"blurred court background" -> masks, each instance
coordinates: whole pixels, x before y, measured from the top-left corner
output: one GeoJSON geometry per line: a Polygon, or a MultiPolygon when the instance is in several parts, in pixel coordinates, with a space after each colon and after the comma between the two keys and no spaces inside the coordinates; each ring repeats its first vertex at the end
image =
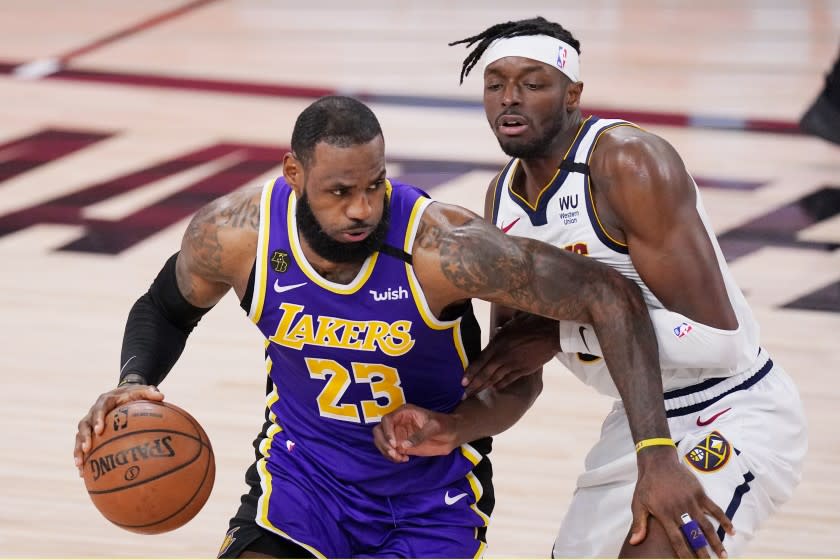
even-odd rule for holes
{"type": "MultiPolygon", "coordinates": [[[[189,525],[171,534],[142,538],[111,525],[95,511],[73,466],[71,454],[77,421],[98,395],[116,383],[123,323],[131,306],[177,246],[190,214],[211,198],[277,174],[297,114],[317,96],[337,92],[355,95],[370,103],[384,125],[390,176],[419,184],[436,197],[480,211],[485,186],[504,160],[480,108],[481,72],[457,85],[465,49],[446,45],[497,22],[542,15],[565,25],[581,40],[585,112],[630,119],[672,141],[701,186],[707,208],[735,274],[763,326],[763,344],[799,383],[810,422],[810,450],[802,483],[791,502],[761,530],[749,553],[761,557],[839,555],[838,505],[840,323],[840,148],[797,132],[796,121],[817,94],[840,46],[840,0],[579,1],[394,0],[390,1],[176,0],[0,0],[0,362],[4,392],[0,430],[0,556],[81,557],[214,557],[244,488],[243,472],[253,458],[251,443],[262,420],[264,376],[261,338],[230,295],[201,323],[163,389],[168,399],[188,410],[202,423],[214,444],[218,469],[216,487],[206,507],[189,525]]],[[[610,404],[554,364],[548,369],[544,394],[520,424],[497,439],[494,454],[497,503],[487,557],[547,557],[582,463],[610,404]]]]}

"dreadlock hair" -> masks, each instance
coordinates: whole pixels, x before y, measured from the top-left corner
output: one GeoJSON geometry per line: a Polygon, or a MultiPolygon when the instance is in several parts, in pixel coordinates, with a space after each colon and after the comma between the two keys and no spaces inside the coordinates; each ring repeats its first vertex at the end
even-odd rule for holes
{"type": "Polygon", "coordinates": [[[327,96],[319,99],[307,107],[297,118],[291,137],[291,147],[294,154],[304,167],[308,168],[313,160],[315,147],[318,142],[323,142],[336,147],[348,147],[367,143],[383,133],[375,115],[366,105],[355,99],[343,96],[327,96]]]}
{"type": "Polygon", "coordinates": [[[474,36],[449,43],[449,47],[464,43],[467,49],[474,44],[478,43],[474,50],[467,56],[463,62],[460,78],[460,84],[464,81],[490,44],[496,39],[532,35],[545,35],[559,39],[569,44],[580,54],[580,42],[566,29],[559,24],[547,20],[542,17],[538,16],[534,18],[497,24],[474,36]]]}

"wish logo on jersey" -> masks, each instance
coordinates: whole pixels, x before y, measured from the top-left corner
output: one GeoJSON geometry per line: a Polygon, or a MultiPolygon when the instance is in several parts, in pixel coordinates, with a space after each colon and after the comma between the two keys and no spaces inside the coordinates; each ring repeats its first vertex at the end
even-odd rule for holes
{"type": "Polygon", "coordinates": [[[386,289],[380,292],[373,290],[369,290],[369,292],[373,297],[374,301],[388,301],[406,299],[410,297],[409,293],[402,285],[397,288],[386,289]]]}
{"type": "Polygon", "coordinates": [[[705,436],[705,438],[691,449],[685,456],[688,463],[697,470],[701,472],[707,473],[716,471],[722,468],[728,461],[731,455],[731,446],[727,440],[717,431],[713,431],[705,436]]]}

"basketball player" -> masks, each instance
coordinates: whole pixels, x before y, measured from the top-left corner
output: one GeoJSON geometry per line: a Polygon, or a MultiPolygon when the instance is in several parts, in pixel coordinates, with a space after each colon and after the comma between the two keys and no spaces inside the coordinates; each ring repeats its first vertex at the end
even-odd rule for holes
{"type": "MultiPolygon", "coordinates": [[[[464,377],[468,395],[492,385],[500,388],[540,368],[553,354],[580,379],[606,395],[621,397],[604,422],[600,441],[591,450],[553,549],[554,557],[687,557],[708,555],[705,539],[696,539],[698,522],[717,556],[723,555],[722,540],[729,554],[740,555],[760,524],[792,495],[807,446],[805,420],[797,389],[788,376],[759,344],[759,327],[729,271],[707,219],[696,186],[676,151],[665,140],[624,121],[582,116],[579,105],[582,89],[578,41],[561,25],[537,18],[498,24],[477,35],[452,44],[478,44],[463,63],[461,81],[482,58],[484,66],[484,103],[487,119],[502,148],[512,159],[489,185],[484,214],[506,234],[541,240],[608,265],[639,285],[650,311],[659,349],[665,393],[655,395],[665,407],[673,440],[661,440],[656,448],[635,447],[626,418],[627,396],[621,385],[625,372],[601,359],[604,338],[585,322],[546,319],[512,314],[511,310],[494,305],[493,328],[502,326],[478,360],[471,363],[464,377]],[[724,526],[714,532],[691,512],[682,511],[670,500],[675,488],[650,473],[652,460],[680,462],[694,473],[709,495],[733,522],[738,533],[728,537],[724,526]]],[[[489,416],[478,408],[456,409],[457,420],[410,406],[388,416],[378,429],[403,435],[394,446],[380,445],[386,456],[423,455],[446,450],[460,440],[462,426],[481,425],[489,416]]]]}
{"type": "MultiPolygon", "coordinates": [[[[149,290],[132,308],[126,325],[119,387],[102,394],[79,424],[74,455],[80,470],[93,433],[101,433],[108,410],[133,399],[163,399],[156,389],[183,351],[187,337],[202,316],[232,288],[246,313],[266,338],[267,395],[265,424],[255,443],[256,461],[245,476],[250,486],[224,540],[220,557],[477,557],[485,550],[484,533],[493,504],[488,438],[459,446],[444,455],[394,463],[378,454],[371,429],[386,413],[409,401],[432,411],[450,412],[460,403],[464,390],[461,382],[468,360],[478,354],[479,332],[468,301],[477,296],[511,308],[592,324],[602,341],[606,361],[644,388],[662,388],[651,324],[638,288],[606,266],[533,240],[508,237],[466,209],[433,202],[415,187],[387,180],[382,132],[374,114],[364,105],[347,97],[328,97],[311,104],[297,119],[292,136],[292,151],[283,157],[283,176],[258,189],[242,189],[199,210],[187,229],[179,252],[167,261],[149,290]]],[[[638,440],[669,437],[663,406],[642,390],[629,415],[638,440]]],[[[512,423],[542,388],[537,377],[528,376],[495,394],[492,404],[500,419],[512,423]]],[[[689,504],[698,513],[709,506],[699,499],[689,504]]],[[[490,420],[490,430],[497,432],[507,427],[490,420]]],[[[682,482],[700,487],[687,475],[682,482]]]]}

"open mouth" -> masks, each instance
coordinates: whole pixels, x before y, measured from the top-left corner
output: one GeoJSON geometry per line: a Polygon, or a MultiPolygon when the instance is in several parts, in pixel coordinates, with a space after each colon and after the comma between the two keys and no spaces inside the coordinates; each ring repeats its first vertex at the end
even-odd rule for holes
{"type": "Polygon", "coordinates": [[[368,228],[363,229],[350,230],[340,233],[343,239],[348,242],[356,242],[361,241],[368,237],[372,230],[368,228]]]}
{"type": "Polygon", "coordinates": [[[510,114],[500,116],[496,121],[498,130],[503,134],[510,136],[516,136],[522,134],[528,127],[527,120],[523,117],[519,115],[510,114]]]}

